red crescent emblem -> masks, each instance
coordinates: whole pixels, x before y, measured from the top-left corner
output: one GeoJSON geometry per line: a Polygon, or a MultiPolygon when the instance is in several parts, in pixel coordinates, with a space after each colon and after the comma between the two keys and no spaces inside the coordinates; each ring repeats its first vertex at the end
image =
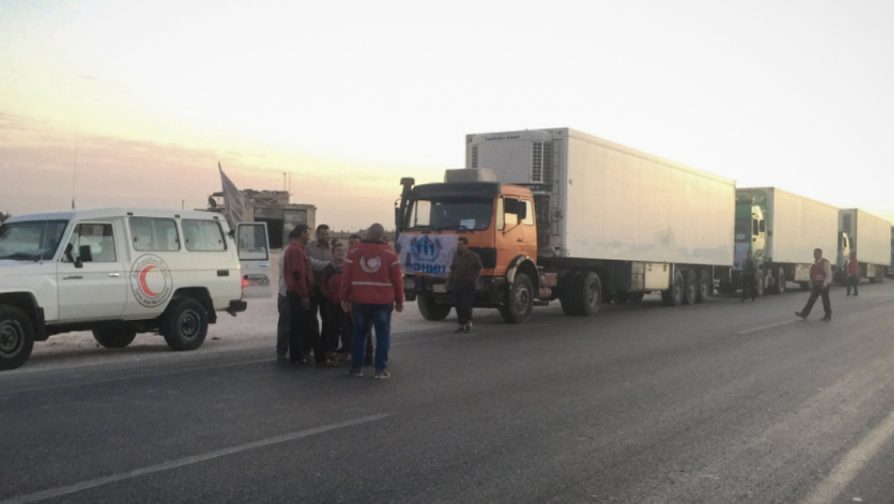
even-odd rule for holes
{"type": "Polygon", "coordinates": [[[157,297],[158,293],[152,290],[149,286],[146,280],[146,277],[157,265],[151,264],[145,267],[140,271],[139,276],[139,285],[141,290],[149,297],[157,297]]]}

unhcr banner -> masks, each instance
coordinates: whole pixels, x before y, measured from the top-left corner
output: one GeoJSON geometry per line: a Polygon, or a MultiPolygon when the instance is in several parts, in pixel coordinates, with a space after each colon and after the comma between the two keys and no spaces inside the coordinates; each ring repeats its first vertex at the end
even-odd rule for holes
{"type": "Polygon", "coordinates": [[[426,274],[433,276],[446,277],[450,269],[456,249],[458,239],[458,235],[442,235],[415,233],[401,233],[396,244],[402,267],[405,273],[426,274]]]}

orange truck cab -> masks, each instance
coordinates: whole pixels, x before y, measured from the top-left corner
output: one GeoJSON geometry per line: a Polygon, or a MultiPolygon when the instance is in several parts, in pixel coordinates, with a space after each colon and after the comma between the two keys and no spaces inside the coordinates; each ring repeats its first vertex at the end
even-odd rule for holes
{"type": "Polygon", "coordinates": [[[506,322],[521,322],[528,316],[535,302],[552,299],[552,289],[555,285],[555,275],[543,273],[537,265],[537,233],[533,195],[527,187],[492,181],[485,171],[447,170],[445,182],[416,185],[412,178],[402,179],[403,190],[396,211],[397,249],[405,275],[405,292],[408,300],[416,300],[422,314],[427,320],[444,320],[454,302],[445,286],[459,236],[467,237],[470,249],[480,256],[483,265],[475,306],[498,308],[506,322]]]}

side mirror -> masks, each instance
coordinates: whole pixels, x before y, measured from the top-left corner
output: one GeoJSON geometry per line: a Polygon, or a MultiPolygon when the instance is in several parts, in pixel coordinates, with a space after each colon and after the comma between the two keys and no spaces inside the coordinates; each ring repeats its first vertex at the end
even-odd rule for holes
{"type": "Polygon", "coordinates": [[[79,248],[79,256],[78,258],[80,263],[88,262],[92,262],[92,251],[90,245],[81,245],[79,248]]]}

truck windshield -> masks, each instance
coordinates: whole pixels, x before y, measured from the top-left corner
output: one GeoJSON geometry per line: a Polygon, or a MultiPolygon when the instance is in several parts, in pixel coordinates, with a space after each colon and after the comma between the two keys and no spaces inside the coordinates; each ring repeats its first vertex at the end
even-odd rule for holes
{"type": "Polygon", "coordinates": [[[8,223],[0,226],[0,260],[16,260],[35,261],[52,259],[55,255],[68,221],[60,221],[35,221],[8,223]]]}
{"type": "Polygon", "coordinates": [[[412,201],[408,224],[408,229],[430,229],[434,230],[451,229],[459,229],[480,230],[487,229],[491,224],[493,209],[493,201],[488,199],[421,199],[412,201]]]}

